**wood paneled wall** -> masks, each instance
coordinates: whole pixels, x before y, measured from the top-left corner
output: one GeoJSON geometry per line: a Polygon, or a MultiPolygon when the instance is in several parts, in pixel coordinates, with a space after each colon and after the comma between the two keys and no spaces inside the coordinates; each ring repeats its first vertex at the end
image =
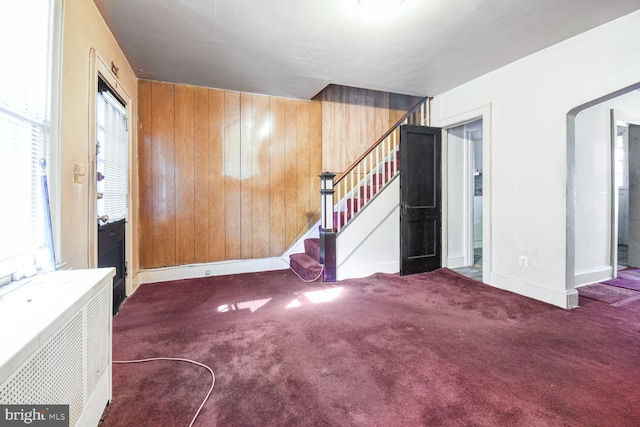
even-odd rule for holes
{"type": "Polygon", "coordinates": [[[227,260],[280,256],[302,231],[308,228],[312,216],[318,211],[322,148],[322,111],[320,101],[303,101],[153,81],[140,80],[138,89],[139,123],[138,139],[140,234],[140,267],[150,268],[227,260]]]}
{"type": "Polygon", "coordinates": [[[417,97],[336,85],[330,85],[314,98],[322,102],[322,169],[340,174],[388,130],[408,111],[423,98],[417,97]]]}

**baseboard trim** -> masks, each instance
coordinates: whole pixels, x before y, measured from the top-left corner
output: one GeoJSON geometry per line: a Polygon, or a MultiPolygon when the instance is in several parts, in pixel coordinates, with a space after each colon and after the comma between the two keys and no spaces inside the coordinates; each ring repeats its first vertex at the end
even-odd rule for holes
{"type": "Polygon", "coordinates": [[[568,291],[559,291],[538,286],[521,280],[508,277],[498,274],[492,272],[490,276],[490,285],[502,289],[556,306],[567,309],[578,307],[578,294],[576,290],[568,291]]]}
{"type": "Polygon", "coordinates": [[[237,260],[197,264],[142,270],[138,273],[138,280],[140,284],[151,283],[202,277],[266,271],[280,270],[289,268],[289,264],[279,257],[268,258],[244,260],[237,260]]]}
{"type": "Polygon", "coordinates": [[[458,256],[456,257],[448,257],[447,262],[447,267],[451,269],[456,268],[463,267],[467,266],[465,264],[465,257],[463,256],[458,256]]]}
{"type": "Polygon", "coordinates": [[[612,279],[613,272],[613,268],[610,266],[606,266],[606,267],[595,270],[584,272],[579,273],[575,274],[575,286],[580,286],[599,282],[612,279]]]}

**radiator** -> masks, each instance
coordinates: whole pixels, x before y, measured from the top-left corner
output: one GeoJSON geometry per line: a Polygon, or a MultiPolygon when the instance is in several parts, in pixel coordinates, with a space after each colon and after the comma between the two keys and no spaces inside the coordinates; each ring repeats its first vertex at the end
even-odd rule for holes
{"type": "Polygon", "coordinates": [[[69,405],[69,426],[96,426],[106,405],[111,398],[111,338],[112,280],[115,270],[110,268],[88,270],[60,271],[38,278],[3,297],[0,302],[0,404],[21,405],[69,405]]]}

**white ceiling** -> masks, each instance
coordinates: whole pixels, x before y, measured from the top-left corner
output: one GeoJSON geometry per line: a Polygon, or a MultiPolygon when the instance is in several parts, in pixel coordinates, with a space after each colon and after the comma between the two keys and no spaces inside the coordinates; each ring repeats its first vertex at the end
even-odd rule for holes
{"type": "Polygon", "coordinates": [[[330,83],[421,96],[438,94],[532,53],[640,8],[639,0],[406,0],[397,11],[377,20],[363,17],[357,0],[94,0],[137,75],[142,78],[303,99],[310,99],[330,83]]]}

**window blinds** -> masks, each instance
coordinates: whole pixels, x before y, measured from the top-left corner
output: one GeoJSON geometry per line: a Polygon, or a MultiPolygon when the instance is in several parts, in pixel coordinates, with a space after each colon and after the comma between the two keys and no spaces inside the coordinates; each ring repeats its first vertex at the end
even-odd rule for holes
{"type": "Polygon", "coordinates": [[[0,68],[0,281],[21,278],[51,267],[50,250],[47,246],[45,225],[49,219],[45,215],[40,162],[48,160],[50,117],[50,91],[53,0],[30,0],[17,2],[9,1],[0,2],[0,54],[3,64],[0,68]]]}
{"type": "Polygon", "coordinates": [[[98,144],[96,169],[104,178],[97,182],[97,191],[102,197],[98,199],[97,212],[99,217],[106,215],[109,223],[127,218],[128,178],[128,127],[126,110],[118,100],[109,91],[105,90],[98,93],[97,108],[97,140],[98,144]]]}

